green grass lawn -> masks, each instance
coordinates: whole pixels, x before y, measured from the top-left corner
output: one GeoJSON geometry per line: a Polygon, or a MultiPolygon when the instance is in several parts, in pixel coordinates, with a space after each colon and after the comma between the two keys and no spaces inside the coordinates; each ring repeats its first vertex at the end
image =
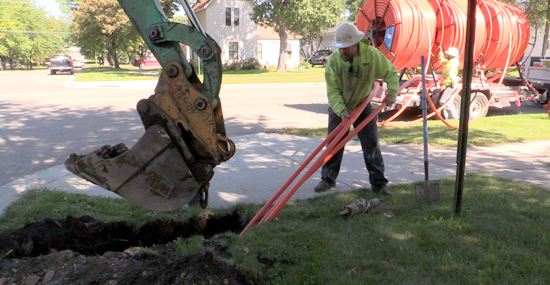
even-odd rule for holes
{"type": "MultiPolygon", "coordinates": [[[[262,83],[288,83],[311,82],[324,82],[324,68],[312,68],[308,69],[297,69],[289,70],[283,74],[272,69],[268,70],[236,71],[229,71],[223,72],[222,79],[222,84],[239,84],[262,83]]],[[[100,66],[96,64],[87,64],[77,76],[75,82],[104,81],[144,80],[157,80],[161,70],[160,68],[154,69],[140,70],[128,65],[121,65],[121,69],[117,69],[107,66],[100,66]]],[[[202,74],[198,77],[202,79],[202,74]]]]}
{"type": "Polygon", "coordinates": [[[4,70],[0,70],[0,72],[6,72],[15,71],[20,72],[25,71],[42,70],[46,70],[48,69],[48,65],[44,64],[46,65],[34,66],[31,68],[33,69],[29,69],[28,70],[26,66],[19,66],[13,69],[7,68],[4,70]]]}
{"type": "MultiPolygon", "coordinates": [[[[341,208],[361,198],[368,200],[377,197],[367,189],[323,196],[313,199],[288,203],[274,220],[259,226],[253,226],[242,238],[236,233],[224,233],[229,237],[227,250],[232,254],[225,260],[246,270],[262,274],[270,279],[273,284],[547,284],[550,273],[550,238],[548,231],[550,224],[550,196],[548,190],[505,180],[482,174],[467,174],[465,180],[461,215],[454,215],[454,179],[440,179],[442,201],[428,204],[419,204],[414,198],[414,184],[393,185],[392,189],[397,195],[393,197],[384,197],[382,203],[367,213],[344,218],[337,215],[341,208]]],[[[173,219],[185,221],[190,217],[206,212],[224,216],[234,209],[202,209],[195,207],[165,214],[147,212],[123,200],[89,196],[41,189],[28,192],[7,208],[5,214],[0,217],[0,233],[22,227],[25,223],[50,218],[61,219],[69,215],[76,216],[89,215],[103,221],[127,221],[136,225],[157,219],[173,219]]],[[[203,237],[174,241],[183,254],[204,253],[203,237]]],[[[237,205],[243,220],[243,226],[255,215],[262,205],[237,205]]]]}
{"type": "Polygon", "coordinates": [[[160,69],[151,69],[142,71],[138,69],[132,68],[131,65],[121,65],[122,69],[116,69],[112,67],[108,66],[102,66],[92,63],[88,63],[77,75],[75,81],[78,82],[105,81],[119,81],[142,80],[158,80],[157,74],[160,72],[160,69]]]}
{"type": "Polygon", "coordinates": [[[239,84],[262,83],[290,83],[313,82],[324,82],[324,68],[317,67],[319,68],[299,69],[291,69],[286,72],[277,72],[273,69],[256,71],[243,71],[223,72],[222,80],[222,84],[239,84]]]}
{"type": "MultiPolygon", "coordinates": [[[[485,146],[509,143],[518,143],[541,140],[550,140],[550,121],[547,113],[537,113],[535,114],[524,114],[500,116],[487,117],[479,119],[468,127],[468,146],[485,146]]],[[[379,127],[379,140],[383,143],[410,144],[423,144],[423,128],[422,121],[418,123],[395,127],[379,127]]],[[[457,144],[459,131],[447,126],[439,120],[428,120],[428,125],[429,141],[430,145],[445,146],[456,146],[457,144]]],[[[276,132],[279,133],[284,133],[296,135],[325,137],[327,134],[327,128],[316,128],[314,129],[283,129],[276,132]]],[[[455,125],[459,124],[458,120],[449,121],[455,125]]]]}

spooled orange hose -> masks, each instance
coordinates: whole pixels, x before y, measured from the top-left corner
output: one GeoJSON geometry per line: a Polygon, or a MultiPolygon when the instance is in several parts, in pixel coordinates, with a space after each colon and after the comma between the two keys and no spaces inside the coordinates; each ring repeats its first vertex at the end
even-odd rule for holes
{"type": "Polygon", "coordinates": [[[357,15],[356,24],[359,30],[365,32],[367,38],[371,38],[371,43],[376,47],[393,63],[397,70],[401,70],[410,67],[416,67],[420,65],[420,55],[429,54],[433,37],[435,33],[435,25],[436,21],[433,9],[427,0],[368,0],[362,7],[357,15]]]}

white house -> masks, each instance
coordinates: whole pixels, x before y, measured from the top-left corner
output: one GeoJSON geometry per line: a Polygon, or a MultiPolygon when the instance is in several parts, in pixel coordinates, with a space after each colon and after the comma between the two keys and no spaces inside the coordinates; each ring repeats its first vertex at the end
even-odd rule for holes
{"type": "MultiPolygon", "coordinates": [[[[249,0],[200,0],[192,7],[205,32],[213,38],[218,44],[222,51],[221,58],[223,63],[234,61],[242,61],[253,58],[258,59],[262,65],[277,65],[279,53],[279,36],[273,32],[259,26],[250,19],[255,3],[249,0]]],[[[293,68],[297,66],[299,62],[299,38],[289,36],[288,42],[292,52],[288,55],[287,64],[287,68],[293,68]]],[[[190,60],[196,60],[196,55],[192,55],[190,60]]]]}
{"type": "MultiPolygon", "coordinates": [[[[257,44],[258,54],[257,58],[263,66],[276,65],[278,64],[280,45],[279,35],[273,29],[260,26],[257,26],[257,32],[258,42],[257,44]]],[[[287,68],[296,68],[300,61],[300,38],[289,33],[287,41],[287,58],[286,60],[287,68]]]]}

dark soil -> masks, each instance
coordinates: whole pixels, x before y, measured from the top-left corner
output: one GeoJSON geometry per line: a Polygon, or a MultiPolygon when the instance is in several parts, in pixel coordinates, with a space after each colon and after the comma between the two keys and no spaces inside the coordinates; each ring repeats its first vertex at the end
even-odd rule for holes
{"type": "Polygon", "coordinates": [[[78,218],[69,216],[59,220],[48,219],[28,224],[21,228],[0,237],[0,284],[108,284],[112,285],[129,284],[263,284],[270,283],[256,275],[244,272],[224,261],[230,256],[226,249],[231,240],[224,232],[230,231],[238,233],[243,227],[239,213],[235,211],[228,215],[219,217],[209,214],[191,218],[185,222],[173,220],[156,220],[135,228],[124,222],[104,223],[88,216],[78,218]],[[206,238],[203,243],[206,249],[205,254],[186,256],[177,252],[175,245],[169,243],[178,238],[186,238],[200,234],[206,238]]]}

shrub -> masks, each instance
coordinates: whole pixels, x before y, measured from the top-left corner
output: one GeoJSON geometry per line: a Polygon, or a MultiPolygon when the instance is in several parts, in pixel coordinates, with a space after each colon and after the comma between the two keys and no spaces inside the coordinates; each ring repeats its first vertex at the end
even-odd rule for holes
{"type": "Polygon", "coordinates": [[[308,62],[301,61],[298,65],[297,67],[301,69],[307,69],[312,68],[311,64],[308,62]]]}
{"type": "Polygon", "coordinates": [[[234,71],[241,70],[241,62],[234,62],[228,61],[222,65],[222,71],[234,71]]]}
{"type": "Polygon", "coordinates": [[[262,69],[262,68],[259,62],[256,58],[252,58],[245,60],[242,64],[242,70],[258,70],[262,69]]]}

